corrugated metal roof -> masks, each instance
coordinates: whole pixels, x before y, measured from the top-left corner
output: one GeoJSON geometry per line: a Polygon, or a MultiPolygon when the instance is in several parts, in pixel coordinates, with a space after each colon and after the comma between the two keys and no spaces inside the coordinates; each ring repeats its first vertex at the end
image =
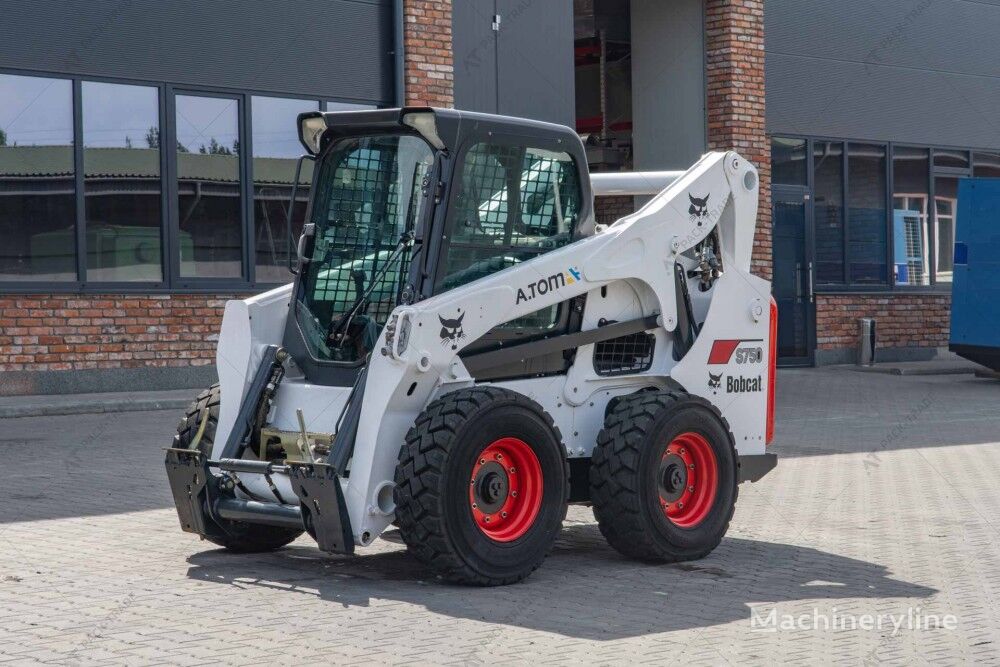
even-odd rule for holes
{"type": "MultiPolygon", "coordinates": [[[[73,174],[72,148],[67,146],[2,146],[0,150],[0,177],[39,178],[65,177],[73,174]]],[[[157,178],[159,174],[159,150],[145,148],[86,148],[84,158],[85,176],[89,178],[157,178]]],[[[179,179],[227,183],[238,183],[236,156],[178,153],[179,179]]],[[[286,158],[253,158],[254,179],[256,183],[292,185],[296,160],[286,158]]]]}

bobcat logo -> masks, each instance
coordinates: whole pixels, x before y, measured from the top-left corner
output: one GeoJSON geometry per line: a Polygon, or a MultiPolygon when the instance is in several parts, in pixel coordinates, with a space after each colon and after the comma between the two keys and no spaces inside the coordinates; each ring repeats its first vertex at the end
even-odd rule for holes
{"type": "Polygon", "coordinates": [[[698,226],[701,226],[702,222],[708,214],[707,203],[710,197],[710,193],[702,198],[697,198],[689,193],[688,195],[691,203],[688,212],[692,219],[696,221],[698,226]]]}
{"type": "Polygon", "coordinates": [[[709,372],[709,379],[708,384],[709,388],[713,389],[717,389],[721,387],[721,383],[722,373],[717,374],[713,374],[709,372]]]}
{"type": "Polygon", "coordinates": [[[442,326],[440,332],[440,336],[442,345],[446,345],[451,344],[452,349],[457,349],[456,343],[465,337],[464,331],[462,327],[462,323],[465,314],[459,310],[460,315],[456,318],[452,319],[447,319],[439,315],[439,320],[442,326]]]}

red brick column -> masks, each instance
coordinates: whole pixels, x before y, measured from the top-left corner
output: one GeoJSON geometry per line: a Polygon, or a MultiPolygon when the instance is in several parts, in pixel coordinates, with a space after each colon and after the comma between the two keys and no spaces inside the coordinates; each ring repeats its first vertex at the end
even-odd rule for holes
{"type": "Polygon", "coordinates": [[[404,0],[404,56],[405,104],[409,106],[425,106],[450,107],[454,106],[451,0],[404,0]]]}
{"type": "Polygon", "coordinates": [[[734,149],[755,164],[760,173],[760,196],[757,228],[752,257],[752,268],[757,275],[770,279],[772,272],[772,247],[769,142],[765,132],[764,13],[764,0],[706,0],[705,30],[708,143],[709,149],[734,149]]]}

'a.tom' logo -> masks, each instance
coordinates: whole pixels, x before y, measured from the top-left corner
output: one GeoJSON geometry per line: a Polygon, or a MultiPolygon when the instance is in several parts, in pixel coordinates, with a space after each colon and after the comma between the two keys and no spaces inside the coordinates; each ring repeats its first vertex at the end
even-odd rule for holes
{"type": "Polygon", "coordinates": [[[707,203],[710,197],[710,193],[701,198],[695,197],[690,193],[688,193],[690,204],[688,212],[692,220],[696,222],[699,227],[708,215],[707,203]]]}
{"type": "Polygon", "coordinates": [[[452,349],[456,349],[458,341],[464,339],[465,336],[462,324],[465,314],[459,309],[459,314],[456,318],[448,319],[439,315],[439,320],[442,326],[440,333],[441,345],[451,345],[452,349]]]}
{"type": "Polygon", "coordinates": [[[556,290],[569,284],[572,284],[582,279],[582,272],[575,266],[569,266],[565,272],[560,272],[536,281],[518,289],[516,297],[515,305],[556,290]]]}

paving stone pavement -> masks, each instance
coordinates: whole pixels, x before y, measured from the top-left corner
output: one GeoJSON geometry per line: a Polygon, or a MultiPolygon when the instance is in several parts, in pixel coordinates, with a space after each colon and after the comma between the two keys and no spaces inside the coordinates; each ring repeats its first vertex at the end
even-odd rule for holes
{"type": "Polygon", "coordinates": [[[272,555],[231,555],[180,531],[169,498],[160,448],[168,443],[178,415],[167,411],[6,419],[0,436],[0,662],[67,664],[554,664],[689,663],[693,664],[1000,663],[1000,382],[964,376],[893,376],[824,369],[780,372],[776,450],[780,466],[756,485],[743,485],[730,534],[713,554],[699,562],[657,566],[627,561],[605,545],[588,508],[572,507],[561,537],[548,561],[526,583],[497,589],[464,588],[435,582],[397,543],[383,539],[353,559],[322,554],[307,537],[272,555]],[[906,619],[908,613],[939,616],[936,627],[850,626],[881,614],[906,619]],[[772,609],[779,624],[788,614],[808,619],[797,627],[751,626],[751,609],[765,622],[772,609]],[[957,628],[941,627],[946,614],[954,614],[957,628]]]}

